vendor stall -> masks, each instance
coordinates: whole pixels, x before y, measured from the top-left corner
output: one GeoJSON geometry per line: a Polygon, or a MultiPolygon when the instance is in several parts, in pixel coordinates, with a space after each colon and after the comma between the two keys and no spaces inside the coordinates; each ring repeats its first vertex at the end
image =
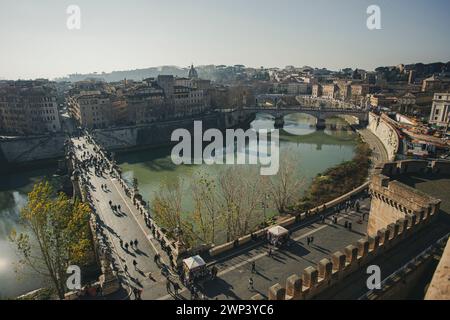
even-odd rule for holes
{"type": "Polygon", "coordinates": [[[283,227],[281,226],[277,226],[270,228],[267,232],[267,238],[270,244],[271,244],[278,247],[283,245],[287,243],[289,240],[289,231],[283,227]]]}
{"type": "Polygon", "coordinates": [[[198,255],[197,255],[183,260],[183,270],[184,280],[186,283],[190,283],[196,280],[209,276],[209,272],[203,259],[198,255]]]}

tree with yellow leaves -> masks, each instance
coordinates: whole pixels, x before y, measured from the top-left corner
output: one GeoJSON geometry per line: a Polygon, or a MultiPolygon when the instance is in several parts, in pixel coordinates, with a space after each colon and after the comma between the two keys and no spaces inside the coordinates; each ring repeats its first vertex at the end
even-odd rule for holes
{"type": "Polygon", "coordinates": [[[93,252],[89,224],[89,217],[90,209],[88,205],[77,200],[72,200],[62,193],[56,195],[48,182],[41,182],[34,185],[33,189],[28,195],[28,203],[21,211],[20,216],[21,222],[30,233],[17,234],[14,230],[11,235],[11,239],[17,246],[18,251],[21,256],[20,264],[26,266],[50,280],[59,298],[63,299],[66,291],[67,269],[69,265],[85,265],[92,257],[93,252]]]}

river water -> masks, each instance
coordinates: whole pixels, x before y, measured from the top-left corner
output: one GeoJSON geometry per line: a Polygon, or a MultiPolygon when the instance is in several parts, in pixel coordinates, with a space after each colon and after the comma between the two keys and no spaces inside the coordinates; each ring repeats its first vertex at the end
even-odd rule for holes
{"type": "MultiPolygon", "coordinates": [[[[0,175],[0,298],[13,297],[38,288],[42,283],[42,278],[30,272],[21,272],[18,277],[15,271],[18,258],[14,246],[9,242],[8,237],[12,230],[23,231],[18,223],[20,208],[26,204],[27,194],[32,188],[33,184],[44,178],[51,179],[56,168],[46,168],[37,170],[22,170],[6,175],[0,175]]],[[[356,140],[356,134],[347,130],[315,130],[314,125],[315,119],[305,115],[296,114],[285,117],[285,131],[281,131],[280,138],[281,157],[286,152],[293,154],[299,161],[298,171],[306,180],[305,189],[313,177],[329,168],[353,157],[356,140]]],[[[194,174],[200,170],[211,175],[217,174],[222,166],[192,165],[175,166],[170,159],[171,147],[159,148],[119,154],[116,159],[123,170],[125,178],[131,182],[134,176],[138,179],[139,189],[146,200],[151,199],[163,180],[169,180],[177,177],[187,181],[194,174]]],[[[251,126],[256,129],[263,128],[273,128],[273,120],[269,115],[259,114],[251,126]]],[[[338,118],[327,120],[327,124],[331,124],[335,127],[345,127],[345,122],[338,118]]],[[[190,197],[185,198],[183,205],[190,208],[190,197]]],[[[275,212],[269,208],[268,214],[275,212]]]]}
{"type": "MultiPolygon", "coordinates": [[[[303,114],[293,114],[285,117],[285,123],[284,130],[280,131],[280,158],[287,154],[291,154],[296,160],[297,174],[304,179],[302,189],[306,189],[316,175],[342,162],[352,159],[357,136],[353,131],[349,130],[345,121],[339,118],[335,118],[327,120],[328,129],[316,131],[314,118],[303,114]]],[[[192,178],[199,173],[213,177],[220,175],[225,165],[174,165],[171,159],[171,147],[161,148],[143,151],[129,152],[121,154],[116,157],[118,163],[122,169],[124,178],[131,184],[132,178],[137,178],[140,192],[146,200],[151,200],[160,187],[163,180],[169,181],[178,178],[182,181],[183,194],[182,204],[186,221],[192,221],[192,212],[194,207],[190,185],[192,178]]],[[[270,115],[259,114],[250,126],[255,129],[272,129],[274,121],[270,115]]],[[[275,208],[266,208],[261,204],[260,212],[252,223],[255,226],[259,225],[262,221],[276,214],[275,208]]],[[[216,245],[226,241],[224,234],[216,240],[216,245]]],[[[255,154],[254,150],[250,150],[249,154],[255,154]]],[[[246,152],[250,146],[246,146],[246,152]]]]}

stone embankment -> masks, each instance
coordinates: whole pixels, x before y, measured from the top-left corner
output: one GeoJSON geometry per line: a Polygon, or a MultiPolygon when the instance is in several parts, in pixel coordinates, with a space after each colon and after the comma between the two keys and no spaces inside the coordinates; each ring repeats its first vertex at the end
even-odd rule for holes
{"type": "Polygon", "coordinates": [[[397,131],[389,121],[385,119],[385,116],[381,115],[380,116],[373,113],[369,113],[369,122],[368,129],[378,137],[378,138],[383,144],[388,154],[388,161],[394,161],[397,154],[399,150],[400,144],[400,138],[397,131]]]}

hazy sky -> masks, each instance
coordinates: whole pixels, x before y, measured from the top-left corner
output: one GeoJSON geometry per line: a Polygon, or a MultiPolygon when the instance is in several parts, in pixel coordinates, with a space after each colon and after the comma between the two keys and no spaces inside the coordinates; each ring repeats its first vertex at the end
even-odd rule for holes
{"type": "Polygon", "coordinates": [[[287,65],[323,67],[338,69],[346,67],[372,69],[381,65],[395,65],[400,63],[450,61],[450,1],[446,0],[240,0],[71,0],[0,0],[0,77],[9,79],[45,77],[51,78],[68,74],[132,69],[163,65],[218,64],[243,64],[248,66],[283,67],[287,65]],[[382,30],[369,31],[366,26],[367,7],[374,3],[381,7],[382,30]],[[81,8],[81,30],[71,30],[66,27],[67,14],[66,10],[73,3],[81,8]]]}

